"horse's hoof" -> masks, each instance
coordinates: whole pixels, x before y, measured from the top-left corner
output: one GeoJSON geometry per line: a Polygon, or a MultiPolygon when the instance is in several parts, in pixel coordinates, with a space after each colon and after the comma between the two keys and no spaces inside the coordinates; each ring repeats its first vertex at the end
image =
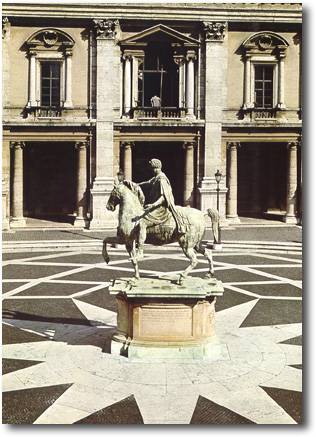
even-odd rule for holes
{"type": "Polygon", "coordinates": [[[205,279],[210,279],[215,278],[215,277],[214,273],[208,273],[205,275],[205,279]]]}
{"type": "Polygon", "coordinates": [[[104,257],[104,260],[108,265],[110,261],[110,258],[108,257],[104,257]]]}

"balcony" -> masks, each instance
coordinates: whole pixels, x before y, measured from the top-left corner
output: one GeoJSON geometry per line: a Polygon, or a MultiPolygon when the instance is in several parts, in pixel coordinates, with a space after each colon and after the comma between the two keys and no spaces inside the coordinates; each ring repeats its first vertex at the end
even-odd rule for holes
{"type": "Polygon", "coordinates": [[[186,113],[185,108],[169,107],[162,107],[158,108],[152,107],[139,107],[131,109],[131,118],[141,120],[160,120],[164,119],[173,120],[180,120],[185,117],[186,113]]]}
{"type": "Polygon", "coordinates": [[[35,106],[37,107],[33,107],[27,108],[27,112],[33,115],[35,119],[36,118],[41,119],[39,118],[48,119],[56,119],[61,118],[62,114],[62,109],[61,107],[53,106],[48,106],[50,107],[44,106],[35,106]]]}

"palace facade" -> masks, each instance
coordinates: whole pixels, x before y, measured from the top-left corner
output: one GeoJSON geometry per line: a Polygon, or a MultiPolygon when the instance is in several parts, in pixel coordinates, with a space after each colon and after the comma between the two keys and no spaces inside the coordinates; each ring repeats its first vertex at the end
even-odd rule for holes
{"type": "Polygon", "coordinates": [[[287,223],[296,223],[300,216],[301,162],[301,30],[302,12],[300,4],[277,3],[195,4],[92,4],[35,3],[3,4],[3,164],[2,193],[3,229],[26,227],[30,218],[43,218],[73,223],[74,227],[95,229],[117,227],[117,217],[105,208],[117,172],[122,168],[126,178],[138,182],[150,177],[148,162],[153,157],[161,159],[164,170],[171,182],[177,204],[193,206],[202,209],[218,206],[223,222],[237,223],[240,217],[278,217],[287,223]],[[223,175],[218,185],[215,175],[218,170],[223,175]]]}

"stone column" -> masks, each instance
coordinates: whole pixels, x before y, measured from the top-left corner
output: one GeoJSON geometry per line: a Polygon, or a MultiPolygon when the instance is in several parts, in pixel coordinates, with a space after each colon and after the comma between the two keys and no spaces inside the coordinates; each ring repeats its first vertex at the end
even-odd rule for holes
{"type": "Polygon", "coordinates": [[[65,55],[66,59],[65,66],[65,72],[66,76],[65,85],[65,96],[64,107],[66,108],[70,108],[73,106],[72,99],[72,52],[68,51],[66,51],[65,55]]]}
{"type": "Polygon", "coordinates": [[[247,109],[252,107],[254,105],[251,101],[250,82],[251,84],[251,66],[250,57],[249,55],[245,55],[244,64],[245,68],[244,69],[244,102],[243,109],[247,109]]]}
{"type": "Polygon", "coordinates": [[[124,115],[129,116],[129,115],[131,108],[131,82],[132,74],[131,70],[132,64],[132,57],[129,55],[125,54],[123,55],[124,63],[124,115]]]}
{"type": "Polygon", "coordinates": [[[227,219],[234,223],[238,223],[239,221],[237,209],[237,192],[238,186],[237,173],[238,169],[237,162],[237,150],[240,145],[241,144],[236,142],[232,142],[227,144],[228,148],[228,177],[227,182],[228,182],[227,205],[227,219]]]}
{"type": "Polygon", "coordinates": [[[131,142],[124,142],[126,143],[122,143],[121,148],[123,155],[123,166],[124,176],[126,180],[132,180],[132,148],[135,144],[131,142]]]}
{"type": "Polygon", "coordinates": [[[87,223],[87,219],[86,215],[87,211],[87,201],[86,197],[87,185],[87,155],[88,143],[83,141],[79,141],[81,142],[76,142],[75,147],[77,154],[77,171],[76,178],[77,182],[76,189],[76,218],[74,224],[75,227],[79,227],[81,228],[85,227],[87,223]]]}
{"type": "Polygon", "coordinates": [[[103,19],[94,20],[95,25],[97,66],[96,77],[96,106],[97,110],[96,125],[96,142],[95,171],[96,175],[91,192],[92,208],[92,213],[93,217],[90,223],[90,229],[105,228],[116,228],[117,224],[117,214],[106,210],[106,203],[113,188],[114,180],[114,161],[113,157],[114,139],[114,120],[119,118],[119,112],[121,97],[121,57],[120,48],[117,43],[116,39],[119,31],[119,24],[117,20],[103,19]],[[109,81],[105,78],[110,78],[111,82],[109,87],[109,81]]]}
{"type": "Polygon", "coordinates": [[[287,148],[288,146],[288,158],[287,181],[287,196],[286,200],[287,208],[286,214],[283,220],[287,223],[297,224],[296,209],[297,187],[297,150],[298,142],[289,142],[287,148]]]}
{"type": "Polygon", "coordinates": [[[36,52],[30,50],[29,55],[29,97],[27,107],[32,107],[36,106],[37,102],[36,101],[36,52]]]}
{"type": "Polygon", "coordinates": [[[195,51],[189,50],[188,50],[186,58],[187,62],[186,86],[186,108],[187,116],[191,118],[195,117],[194,116],[194,103],[195,85],[194,62],[196,58],[196,56],[195,51]]]}
{"type": "Polygon", "coordinates": [[[10,51],[10,22],[8,17],[2,17],[2,77],[2,98],[3,112],[2,116],[5,117],[6,115],[6,106],[10,106],[11,100],[10,94],[10,90],[12,85],[12,81],[10,77],[10,66],[11,62],[10,51]]]}
{"type": "Polygon", "coordinates": [[[13,164],[12,169],[12,193],[11,214],[11,218],[10,227],[22,227],[26,225],[25,219],[23,215],[23,149],[25,146],[25,142],[11,142],[10,147],[12,151],[12,160],[13,164]]]}
{"type": "Polygon", "coordinates": [[[185,142],[183,146],[185,151],[184,182],[184,193],[183,202],[184,206],[193,206],[194,200],[194,150],[195,142],[185,142]]]}
{"type": "Polygon", "coordinates": [[[280,109],[286,109],[286,107],[284,99],[284,86],[285,82],[284,71],[284,61],[285,57],[284,53],[279,54],[278,83],[278,102],[277,107],[280,109]]]}
{"type": "Polygon", "coordinates": [[[185,83],[186,85],[185,78],[185,59],[184,55],[174,54],[174,61],[178,66],[178,70],[179,76],[178,74],[179,80],[179,95],[178,93],[179,99],[179,108],[184,108],[185,106],[185,83]]]}
{"type": "MultiPolygon", "coordinates": [[[[217,201],[217,186],[215,178],[215,174],[218,168],[224,173],[224,169],[226,165],[224,153],[222,157],[222,126],[223,110],[226,106],[227,94],[227,67],[228,59],[227,26],[226,22],[204,22],[205,42],[205,125],[203,167],[201,172],[202,179],[199,183],[200,203],[199,207],[203,210],[210,208],[216,209],[217,201]]],[[[223,205],[223,209],[226,210],[226,193],[225,180],[224,177],[220,189],[220,198],[223,205]]]]}

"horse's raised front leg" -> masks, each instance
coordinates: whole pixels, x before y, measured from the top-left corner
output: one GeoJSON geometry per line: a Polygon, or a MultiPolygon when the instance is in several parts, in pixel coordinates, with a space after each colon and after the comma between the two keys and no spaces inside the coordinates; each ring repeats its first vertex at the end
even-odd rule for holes
{"type": "Polygon", "coordinates": [[[209,271],[206,275],[205,277],[208,278],[213,278],[214,276],[214,267],[212,255],[212,251],[203,247],[201,243],[199,245],[195,246],[195,250],[199,253],[200,253],[206,257],[209,263],[209,271]]]}
{"type": "Polygon", "coordinates": [[[136,241],[134,239],[132,243],[126,243],[126,249],[129,254],[131,262],[132,262],[134,269],[134,275],[135,279],[139,279],[140,278],[138,262],[137,255],[136,245],[136,241]]]}
{"type": "Polygon", "coordinates": [[[189,266],[180,274],[179,282],[180,286],[183,282],[183,281],[188,275],[196,266],[198,263],[198,262],[195,251],[193,248],[182,248],[183,251],[186,257],[189,258],[190,262],[189,266]]]}

